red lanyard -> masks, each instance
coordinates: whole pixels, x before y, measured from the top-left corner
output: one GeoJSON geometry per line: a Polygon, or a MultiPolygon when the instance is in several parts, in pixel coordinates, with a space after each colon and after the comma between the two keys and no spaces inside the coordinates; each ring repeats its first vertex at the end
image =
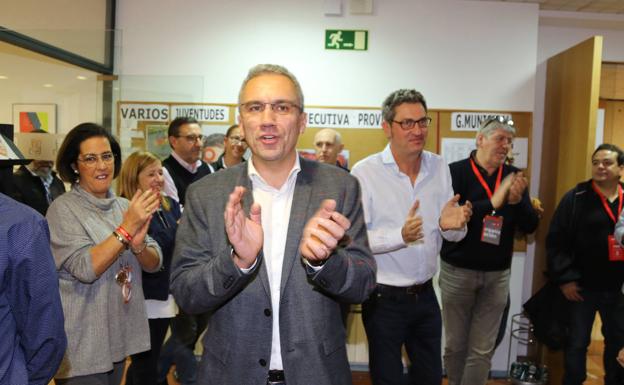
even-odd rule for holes
{"type": "MultiPolygon", "coordinates": [[[[612,219],[614,223],[617,223],[617,218],[613,213],[605,197],[599,190],[596,185],[594,181],[592,181],[592,187],[597,194],[600,198],[607,214],[612,219]]],[[[617,214],[618,218],[622,210],[623,204],[623,191],[622,187],[618,184],[618,192],[619,202],[618,207],[617,214]]]]}
{"type": "MultiPolygon", "coordinates": [[[[483,178],[476,165],[473,159],[471,157],[470,160],[473,172],[485,190],[489,198],[492,199],[493,193],[488,185],[483,178]]],[[[498,170],[498,173],[494,190],[494,193],[500,185],[502,177],[502,170],[503,166],[501,165],[498,170]]]]}

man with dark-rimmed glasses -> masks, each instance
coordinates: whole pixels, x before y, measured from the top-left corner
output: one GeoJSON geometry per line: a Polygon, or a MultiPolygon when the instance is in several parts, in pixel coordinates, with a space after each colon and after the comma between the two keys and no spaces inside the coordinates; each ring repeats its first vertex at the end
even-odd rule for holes
{"type": "MultiPolygon", "coordinates": [[[[184,206],[186,191],[189,186],[203,177],[213,172],[212,167],[201,159],[201,151],[203,135],[200,124],[194,117],[179,117],[171,121],[168,130],[168,139],[172,150],[171,155],[163,161],[164,192],[184,206]]],[[[166,383],[166,376],[172,363],[176,364],[178,380],[184,385],[194,384],[197,376],[197,363],[194,352],[196,343],[208,324],[208,313],[191,315],[181,310],[171,322],[171,336],[164,345],[161,352],[159,363],[159,379],[162,383],[166,383]]]]}
{"type": "Polygon", "coordinates": [[[464,239],[458,242],[444,241],[441,253],[440,283],[445,335],[445,346],[444,361],[450,385],[484,385],[487,381],[503,312],[508,300],[510,273],[513,249],[514,235],[517,229],[526,234],[532,233],[538,225],[538,215],[530,201],[527,190],[527,180],[518,169],[505,163],[511,148],[515,132],[513,122],[501,116],[494,116],[483,122],[476,136],[476,149],[466,159],[450,164],[454,192],[473,204],[473,215],[468,224],[468,231],[464,239]]]}
{"type": "Polygon", "coordinates": [[[443,158],[424,149],[431,118],[427,114],[426,101],[421,93],[410,89],[403,89],[394,92],[385,99],[382,110],[382,127],[389,143],[382,152],[369,156],[355,165],[351,173],[360,180],[365,218],[370,245],[378,266],[377,285],[371,297],[362,306],[362,316],[369,344],[369,367],[374,385],[394,385],[405,384],[401,349],[404,345],[410,359],[409,384],[439,385],[442,380],[441,347],[441,316],[438,301],[431,281],[438,269],[438,255],[443,239],[460,240],[465,234],[465,224],[471,214],[471,206],[469,202],[460,207],[457,203],[460,196],[454,196],[449,169],[443,158]]]}
{"type": "Polygon", "coordinates": [[[171,155],[163,161],[163,174],[165,181],[165,186],[164,191],[167,195],[176,200],[183,206],[185,202],[185,196],[186,190],[190,184],[213,172],[212,167],[201,159],[201,150],[203,137],[201,127],[199,123],[195,118],[189,117],[178,117],[171,122],[168,129],[168,138],[172,151],[171,155]]]}

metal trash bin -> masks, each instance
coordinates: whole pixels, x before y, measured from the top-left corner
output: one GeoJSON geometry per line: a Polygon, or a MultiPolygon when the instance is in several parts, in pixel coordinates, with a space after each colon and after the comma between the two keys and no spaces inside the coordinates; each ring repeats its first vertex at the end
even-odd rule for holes
{"type": "Polygon", "coordinates": [[[511,354],[512,345],[514,341],[521,345],[528,346],[534,344],[536,341],[533,334],[533,326],[525,314],[520,313],[512,316],[511,321],[510,336],[508,350],[508,362],[510,365],[508,372],[508,378],[513,385],[546,385],[548,382],[548,369],[545,365],[540,365],[529,359],[521,362],[515,361],[511,364],[511,354]]]}

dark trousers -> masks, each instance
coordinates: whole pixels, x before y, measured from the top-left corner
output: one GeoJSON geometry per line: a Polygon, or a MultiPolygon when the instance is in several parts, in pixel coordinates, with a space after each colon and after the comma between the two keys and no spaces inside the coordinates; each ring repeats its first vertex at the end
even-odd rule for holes
{"type": "Polygon", "coordinates": [[[126,385],[155,385],[158,381],[157,367],[161,349],[171,318],[158,318],[156,319],[149,319],[150,339],[151,349],[137,354],[131,355],[131,362],[126,375],[126,385]]]}
{"type": "Polygon", "coordinates": [[[565,370],[563,382],[564,385],[580,385],[586,380],[586,357],[591,338],[591,332],[596,312],[600,314],[602,322],[602,333],[604,337],[605,347],[603,358],[605,373],[604,385],[619,385],[624,384],[623,370],[616,361],[617,354],[624,342],[618,332],[616,321],[616,309],[621,295],[619,291],[599,291],[583,289],[580,293],[584,300],[580,302],[570,302],[570,333],[564,351],[564,366],[565,370]]]}
{"type": "Polygon", "coordinates": [[[362,317],[369,344],[369,367],[373,385],[440,385],[442,381],[441,340],[441,312],[433,287],[429,284],[427,288],[417,294],[411,294],[385,290],[379,286],[362,306],[362,317]],[[401,349],[404,344],[411,365],[407,379],[404,375],[401,349]]]}
{"type": "Polygon", "coordinates": [[[165,344],[162,349],[158,366],[159,381],[165,380],[170,367],[175,362],[179,382],[183,385],[189,385],[196,383],[197,373],[197,362],[194,352],[195,346],[200,336],[207,327],[209,317],[209,313],[197,315],[190,315],[185,313],[180,309],[179,313],[171,322],[171,335],[165,344]]]}

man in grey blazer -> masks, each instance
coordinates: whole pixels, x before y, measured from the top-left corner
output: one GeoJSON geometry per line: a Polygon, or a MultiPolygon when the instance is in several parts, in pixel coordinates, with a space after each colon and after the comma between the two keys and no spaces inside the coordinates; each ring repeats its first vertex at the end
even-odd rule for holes
{"type": "Polygon", "coordinates": [[[345,347],[345,330],[341,321],[340,302],[360,303],[367,298],[375,286],[376,265],[369,249],[358,182],[343,170],[298,157],[296,150],[297,139],[304,131],[307,119],[303,109],[303,95],[297,79],[285,68],[275,65],[260,65],[251,69],[240,90],[240,124],[252,154],[250,161],[211,175],[193,184],[188,191],[184,215],[178,230],[174,257],[171,287],[177,302],[185,311],[195,313],[214,311],[204,339],[204,352],[200,366],[198,384],[264,385],[269,384],[308,385],[339,385],[352,383],[345,347]]]}

